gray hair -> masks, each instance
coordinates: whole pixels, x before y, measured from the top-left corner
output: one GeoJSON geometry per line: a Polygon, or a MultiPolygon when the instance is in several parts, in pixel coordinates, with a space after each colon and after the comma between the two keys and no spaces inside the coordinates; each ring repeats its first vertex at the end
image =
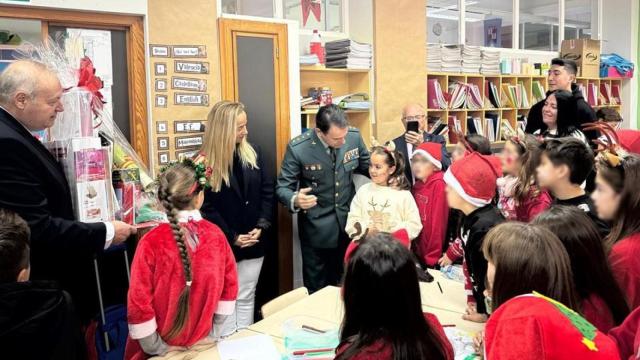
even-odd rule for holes
{"type": "Polygon", "coordinates": [[[0,75],[0,104],[6,104],[10,103],[12,97],[19,92],[25,92],[31,98],[35,97],[38,86],[38,81],[43,73],[50,73],[50,70],[42,63],[32,60],[19,60],[8,66],[0,75]]]}

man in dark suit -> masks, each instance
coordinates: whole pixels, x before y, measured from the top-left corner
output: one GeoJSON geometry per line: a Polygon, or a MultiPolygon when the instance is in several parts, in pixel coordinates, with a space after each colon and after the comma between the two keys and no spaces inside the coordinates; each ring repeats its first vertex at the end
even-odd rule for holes
{"type": "Polygon", "coordinates": [[[403,108],[402,123],[407,130],[407,124],[412,121],[418,122],[418,132],[410,131],[405,132],[405,134],[398,137],[393,140],[396,150],[400,151],[403,155],[405,160],[405,174],[410,183],[414,183],[409,160],[413,150],[423,142],[434,142],[442,144],[442,158],[443,172],[447,169],[451,162],[449,155],[446,149],[446,141],[444,136],[432,134],[427,132],[427,121],[424,108],[419,104],[408,104],[403,108]]]}
{"type": "Polygon", "coordinates": [[[112,245],[123,243],[136,229],[122,222],[92,223],[82,223],[74,220],[70,189],[62,167],[48,151],[30,132],[48,129],[53,125],[58,113],[64,110],[61,102],[62,88],[57,76],[43,65],[33,61],[22,60],[13,63],[0,74],[0,207],[14,211],[27,221],[31,230],[31,277],[36,280],[54,280],[70,293],[81,317],[86,321],[96,301],[95,282],[92,261],[93,257],[112,245]]]}

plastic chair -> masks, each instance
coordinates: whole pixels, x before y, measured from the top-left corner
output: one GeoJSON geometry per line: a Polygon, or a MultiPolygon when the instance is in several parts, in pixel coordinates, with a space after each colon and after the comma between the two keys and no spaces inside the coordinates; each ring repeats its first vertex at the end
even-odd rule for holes
{"type": "Polygon", "coordinates": [[[261,311],[264,318],[268,317],[277,312],[291,305],[296,302],[305,298],[309,296],[309,293],[306,287],[300,287],[284,294],[272,300],[265,304],[261,307],[261,311]]]}

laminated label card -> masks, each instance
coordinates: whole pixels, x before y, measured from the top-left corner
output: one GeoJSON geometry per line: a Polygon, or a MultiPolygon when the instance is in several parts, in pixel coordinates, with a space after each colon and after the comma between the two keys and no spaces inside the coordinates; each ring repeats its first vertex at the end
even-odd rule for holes
{"type": "Polygon", "coordinates": [[[150,52],[152,57],[170,57],[170,47],[166,45],[152,45],[154,44],[150,45],[150,52]]]}
{"type": "Polygon", "coordinates": [[[199,58],[206,57],[206,46],[202,45],[175,45],[172,47],[173,57],[182,57],[189,58],[187,57],[195,58],[193,57],[199,58]]]}
{"type": "Polygon", "coordinates": [[[175,139],[176,142],[175,147],[177,149],[181,149],[193,147],[200,147],[203,143],[203,138],[202,134],[197,136],[193,136],[177,137],[175,139]]]}
{"type": "Polygon", "coordinates": [[[199,106],[209,106],[209,94],[195,94],[175,93],[174,101],[175,99],[175,105],[199,106]]]}
{"type": "Polygon", "coordinates": [[[196,91],[203,92],[207,90],[207,84],[206,80],[202,79],[191,78],[173,77],[172,80],[172,89],[186,90],[191,91],[196,91]]]}
{"type": "Polygon", "coordinates": [[[205,126],[201,121],[195,120],[187,120],[183,121],[174,121],[174,133],[191,133],[204,132],[205,126]]]}
{"type": "Polygon", "coordinates": [[[201,74],[209,74],[209,62],[187,61],[180,61],[176,60],[174,63],[174,71],[177,73],[201,74]]]}

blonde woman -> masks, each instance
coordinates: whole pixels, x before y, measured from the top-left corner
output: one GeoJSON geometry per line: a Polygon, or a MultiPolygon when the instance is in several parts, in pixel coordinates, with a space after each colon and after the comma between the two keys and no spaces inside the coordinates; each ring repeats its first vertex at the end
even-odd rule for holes
{"type": "Polygon", "coordinates": [[[222,101],[214,105],[208,116],[205,138],[201,151],[208,159],[213,171],[210,181],[211,189],[206,191],[205,198],[201,211],[204,218],[216,224],[222,229],[231,245],[237,264],[239,291],[234,314],[227,318],[222,328],[221,335],[227,336],[240,329],[246,328],[253,323],[255,292],[265,253],[265,233],[271,224],[273,209],[273,180],[267,176],[263,166],[260,150],[248,142],[247,117],[243,104],[236,102],[222,101]]]}

